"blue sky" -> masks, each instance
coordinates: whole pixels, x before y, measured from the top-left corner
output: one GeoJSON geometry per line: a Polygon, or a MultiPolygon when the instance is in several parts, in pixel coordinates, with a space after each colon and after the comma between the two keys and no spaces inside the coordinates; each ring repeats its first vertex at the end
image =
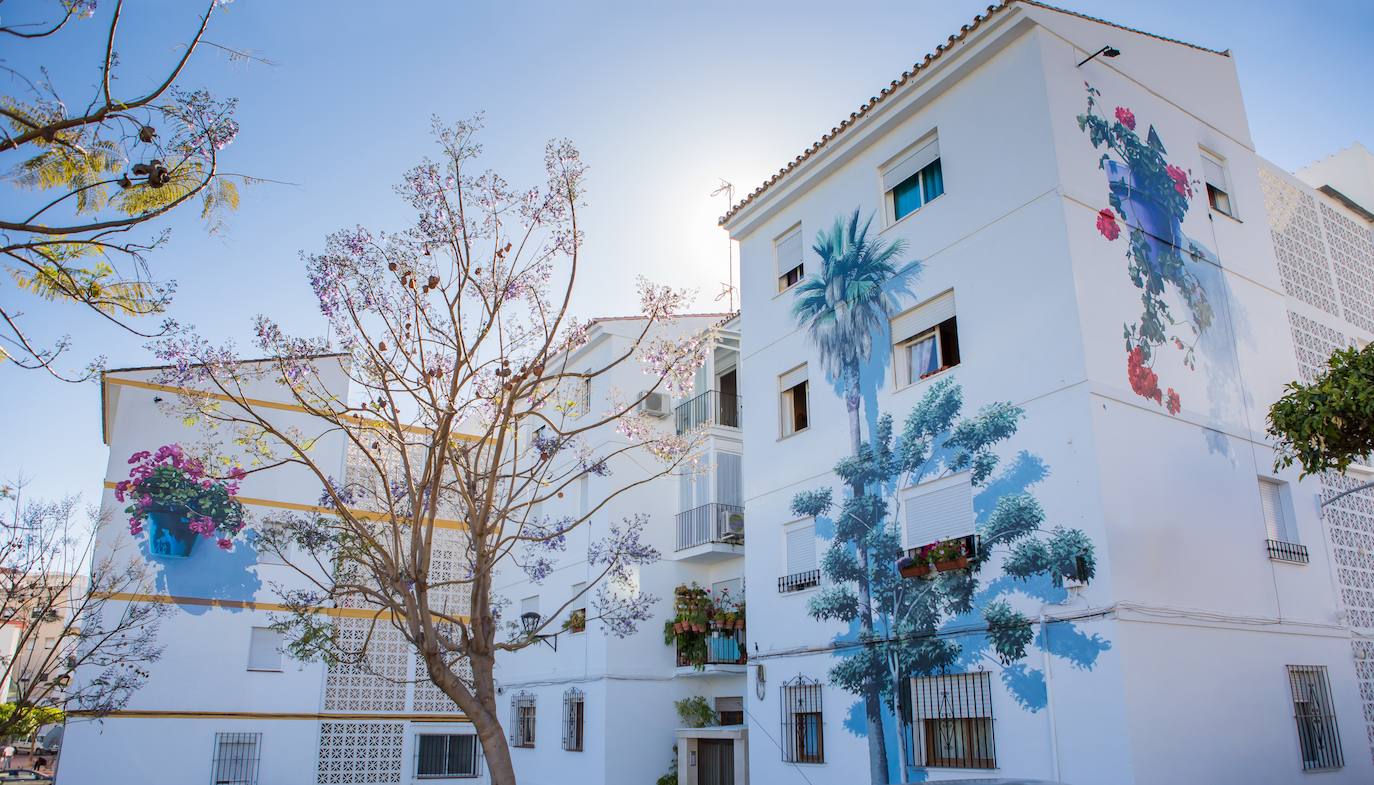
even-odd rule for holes
{"type": "MultiPolygon", "coordinates": [[[[725,310],[713,299],[726,275],[726,238],[715,222],[727,205],[709,194],[723,177],[746,193],[985,7],[988,0],[912,0],[874,3],[772,2],[426,2],[396,3],[236,0],[212,24],[209,40],[253,52],[277,64],[234,63],[211,49],[199,54],[181,83],[240,98],[242,133],[225,154],[226,169],[295,184],[251,186],[223,232],[210,237],[191,215],[175,220],[172,241],[150,259],[156,271],[180,284],[172,314],[214,339],[233,338],[246,345],[251,316],[269,312],[299,333],[319,334],[324,328],[302,273],[299,252],[319,249],[327,232],[360,223],[373,229],[402,228],[408,216],[390,188],[404,169],[429,152],[430,115],[450,120],[486,112],[486,163],[516,185],[538,183],[544,141],[567,136],[579,146],[590,168],[584,263],[597,283],[578,292],[576,309],[585,316],[632,312],[634,275],[699,289],[701,310],[725,310]]],[[[1065,0],[1073,10],[1234,53],[1259,153],[1291,170],[1358,140],[1374,145],[1374,107],[1363,79],[1374,70],[1374,4],[1363,0],[1154,0],[1148,3],[1065,0]]],[[[97,495],[108,455],[99,433],[99,390],[95,384],[67,385],[33,374],[0,367],[0,403],[5,413],[0,478],[30,475],[32,493],[97,495]]],[[[159,73],[194,27],[197,4],[184,0],[133,0],[125,10],[121,81],[132,92],[159,73]]],[[[2,64],[30,73],[45,64],[70,104],[84,104],[92,92],[111,0],[101,0],[99,14],[52,41],[0,47],[2,64]]],[[[70,309],[47,309],[32,318],[49,335],[72,332],[80,352],[105,354],[114,368],[150,362],[140,343],[70,309]]],[[[16,22],[40,1],[0,6],[16,22]]],[[[0,74],[0,95],[15,90],[0,74]]]]}

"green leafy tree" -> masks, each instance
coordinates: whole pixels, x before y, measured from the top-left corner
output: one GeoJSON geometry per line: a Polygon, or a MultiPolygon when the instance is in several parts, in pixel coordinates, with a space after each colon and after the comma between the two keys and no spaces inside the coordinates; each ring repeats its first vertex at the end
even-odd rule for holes
{"type": "MultiPolygon", "coordinates": [[[[822,262],[819,273],[807,277],[797,286],[794,315],[808,330],[818,350],[826,375],[839,381],[844,389],[852,456],[857,460],[863,448],[860,408],[862,400],[861,372],[872,356],[874,336],[883,334],[894,302],[893,294],[905,277],[919,269],[913,262],[900,269],[896,266],[905,246],[900,240],[891,244],[867,239],[872,218],[863,221],[857,208],[847,220],[838,218],[830,231],[819,233],[813,249],[822,262]]],[[[862,684],[872,783],[888,782],[880,691],[877,685],[862,684]]],[[[854,558],[857,564],[854,608],[864,637],[873,635],[873,609],[868,576],[872,573],[867,538],[859,536],[851,539],[857,549],[854,558]]],[[[853,499],[865,498],[861,483],[851,485],[853,499]]]]}
{"type": "MultiPolygon", "coordinates": [[[[0,94],[0,163],[11,172],[8,180],[14,191],[0,212],[0,251],[10,289],[0,288],[0,358],[23,368],[44,370],[68,382],[87,379],[100,369],[99,357],[79,373],[59,368],[59,360],[71,345],[68,337],[48,341],[26,330],[23,317],[42,303],[58,302],[82,306],[123,329],[147,337],[165,334],[173,325],[164,321],[158,328],[137,327],[136,320],[164,312],[175,286],[154,277],[146,255],[167,240],[158,220],[184,205],[199,205],[201,216],[212,230],[219,226],[221,213],[238,207],[237,176],[220,171],[219,152],[235,138],[239,128],[233,117],[236,101],[216,98],[205,90],[186,90],[178,84],[191,57],[203,46],[218,48],[236,59],[259,59],[205,39],[210,20],[226,0],[205,0],[197,27],[158,78],[142,89],[120,80],[121,53],[117,48],[124,3],[114,2],[99,59],[95,96],[73,100],[62,96],[44,68],[29,76],[7,66],[14,94],[0,94]]],[[[50,5],[52,20],[26,21],[26,12],[7,7],[0,25],[0,40],[30,41],[58,35],[76,21],[96,15],[96,0],[61,0],[50,5]]]]}
{"type": "Polygon", "coordinates": [[[1361,348],[1339,349],[1329,358],[1326,371],[1310,384],[1294,382],[1287,385],[1285,394],[1270,407],[1268,432],[1276,440],[1276,468],[1285,468],[1299,462],[1304,477],[1326,471],[1345,472],[1352,463],[1364,460],[1374,451],[1374,343],[1361,348]]]}

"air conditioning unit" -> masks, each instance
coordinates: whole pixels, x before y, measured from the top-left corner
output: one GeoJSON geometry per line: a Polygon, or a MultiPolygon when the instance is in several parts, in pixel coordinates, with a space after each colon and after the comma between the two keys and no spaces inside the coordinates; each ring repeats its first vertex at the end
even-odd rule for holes
{"type": "Polygon", "coordinates": [[[658,392],[646,393],[639,405],[639,413],[658,418],[668,417],[671,412],[669,397],[666,393],[658,392]]]}
{"type": "Polygon", "coordinates": [[[738,544],[743,542],[744,538],[744,514],[741,512],[732,512],[726,516],[724,538],[726,542],[738,544]]]}

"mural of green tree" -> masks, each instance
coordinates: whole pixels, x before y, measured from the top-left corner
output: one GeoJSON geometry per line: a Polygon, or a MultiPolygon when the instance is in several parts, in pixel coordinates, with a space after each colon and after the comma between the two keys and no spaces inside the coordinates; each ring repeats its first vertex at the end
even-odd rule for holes
{"type": "MultiPolygon", "coordinates": [[[[993,403],[964,418],[962,389],[949,379],[934,381],[895,434],[893,416],[875,412],[870,439],[863,439],[860,405],[875,398],[877,380],[865,377],[875,342],[887,340],[888,320],[903,278],[919,269],[914,263],[899,267],[895,260],[903,246],[868,242],[858,212],[819,235],[815,248],[823,263],[820,272],[799,285],[794,313],[810,331],[829,377],[844,392],[852,450],[833,467],[846,492],[837,505],[829,486],[799,493],[792,502],[793,513],[833,525],[834,536],[821,562],[826,584],[807,606],[814,619],[848,623],[830,679],[834,685],[861,697],[872,784],[889,783],[895,756],[888,746],[885,725],[897,717],[895,685],[905,678],[970,667],[984,658],[1008,667],[1022,659],[1036,638],[1032,621],[1007,601],[1018,590],[1037,597],[1062,586],[1065,577],[1091,578],[1095,568],[1092,541],[1081,531],[1046,525],[1045,512],[1025,487],[1043,475],[1043,466],[1023,453],[1021,462],[1039,467],[1040,474],[1026,481],[1016,469],[999,472],[996,447],[1014,436],[1024,412],[1010,403],[993,403]],[[978,552],[972,569],[940,573],[930,580],[901,579],[894,566],[903,553],[895,512],[897,488],[965,471],[979,494],[978,552]],[[1002,576],[984,586],[977,570],[996,553],[1002,557],[1002,576]],[[954,636],[947,633],[954,627],[981,627],[980,634],[954,636]]],[[[1024,708],[1036,710],[1044,704],[1034,677],[1020,666],[1003,669],[1003,680],[1024,708]]],[[[1096,636],[1076,636],[1073,653],[1061,652],[1087,668],[1108,644],[1096,636]]]]}

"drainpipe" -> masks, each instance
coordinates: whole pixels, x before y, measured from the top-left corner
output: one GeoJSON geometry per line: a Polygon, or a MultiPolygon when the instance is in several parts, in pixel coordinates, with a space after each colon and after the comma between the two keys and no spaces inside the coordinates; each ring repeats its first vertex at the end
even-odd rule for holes
{"type": "Polygon", "coordinates": [[[1047,633],[1047,614],[1042,610],[1039,619],[1040,633],[1042,644],[1042,667],[1045,678],[1047,705],[1047,716],[1051,756],[1051,765],[1052,779],[1057,782],[1060,780],[1060,762],[1052,679],[1052,661],[1049,649],[1047,633]]]}

